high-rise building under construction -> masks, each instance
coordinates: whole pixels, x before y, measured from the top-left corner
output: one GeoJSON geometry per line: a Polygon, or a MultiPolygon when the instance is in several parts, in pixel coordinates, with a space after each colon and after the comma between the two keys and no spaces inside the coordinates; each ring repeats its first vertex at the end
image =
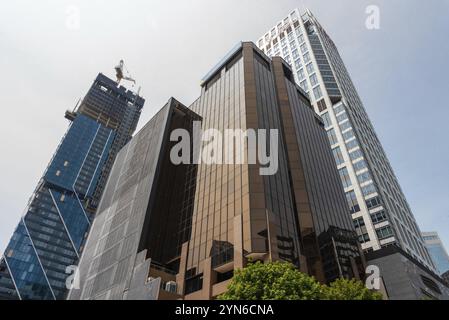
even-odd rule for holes
{"type": "Polygon", "coordinates": [[[67,111],[65,117],[71,121],[68,129],[37,186],[15,231],[0,261],[0,299],[63,299],[67,291],[66,280],[74,270],[67,267],[77,264],[88,231],[117,153],[131,138],[136,128],[144,103],[144,99],[100,73],[96,78],[87,94],[74,111],[67,111]]]}

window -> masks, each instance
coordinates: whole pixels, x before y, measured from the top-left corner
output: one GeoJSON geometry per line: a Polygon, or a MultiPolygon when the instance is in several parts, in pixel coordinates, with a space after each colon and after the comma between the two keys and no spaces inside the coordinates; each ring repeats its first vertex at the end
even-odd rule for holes
{"type": "Polygon", "coordinates": [[[376,196],[376,197],[366,200],[365,201],[368,208],[369,209],[371,209],[380,206],[381,204],[380,198],[376,196]]]}
{"type": "Polygon", "coordinates": [[[303,59],[305,63],[307,63],[311,61],[310,55],[307,51],[307,53],[303,55],[303,59]]]}
{"type": "Polygon", "coordinates": [[[350,128],[351,128],[351,124],[348,120],[347,122],[345,122],[341,124],[340,125],[341,130],[344,131],[350,128]]]}
{"type": "Polygon", "coordinates": [[[299,35],[298,36],[298,41],[300,44],[304,42],[304,38],[303,34],[300,33],[299,29],[297,29],[299,35]]]}
{"type": "MultiPolygon", "coordinates": [[[[295,64],[296,71],[297,69],[298,71],[301,67],[301,63],[300,59],[298,59],[294,62],[295,64]]],[[[299,72],[298,75],[299,77],[299,72]]]]}
{"type": "Polygon", "coordinates": [[[302,82],[302,80],[306,78],[305,77],[304,68],[303,70],[302,68],[298,70],[298,77],[302,82]]]}
{"type": "Polygon", "coordinates": [[[340,147],[337,147],[332,150],[333,152],[334,157],[337,164],[337,166],[342,164],[344,163],[344,159],[342,154],[341,151],[340,147]]]}
{"type": "Polygon", "coordinates": [[[377,192],[376,187],[375,189],[374,183],[373,185],[372,183],[368,185],[361,188],[362,190],[362,192],[365,197],[377,192]]]}
{"type": "Polygon", "coordinates": [[[305,80],[301,82],[300,85],[301,86],[303,90],[307,92],[308,90],[308,85],[306,80],[305,80]]]}
{"type": "Polygon", "coordinates": [[[258,43],[259,47],[262,47],[264,43],[263,44],[263,39],[259,40],[259,45],[258,43]]]}
{"type": "Polygon", "coordinates": [[[198,291],[202,289],[203,281],[203,274],[199,274],[199,275],[193,277],[189,279],[186,279],[185,286],[186,287],[185,290],[186,294],[192,293],[198,291]]]}
{"type": "Polygon", "coordinates": [[[303,43],[302,45],[301,43],[300,49],[302,53],[306,53],[307,51],[307,47],[305,43],[303,43]]]}
{"type": "Polygon", "coordinates": [[[317,83],[318,85],[318,79],[315,73],[310,76],[310,80],[312,87],[316,85],[317,83]]]}
{"type": "Polygon", "coordinates": [[[317,98],[317,100],[320,99],[322,96],[322,92],[320,87],[319,85],[313,89],[313,92],[316,100],[317,98]]]}
{"type": "Polygon", "coordinates": [[[370,241],[369,235],[366,233],[364,234],[359,236],[358,239],[360,243],[365,243],[370,241]]]}
{"type": "Polygon", "coordinates": [[[345,141],[346,141],[354,137],[354,132],[351,127],[351,130],[347,131],[344,134],[343,132],[343,137],[345,141]]]}
{"type": "Polygon", "coordinates": [[[394,236],[392,228],[390,226],[387,226],[380,228],[376,230],[377,235],[379,239],[380,240],[384,239],[394,236]]]}
{"type": "Polygon", "coordinates": [[[292,55],[294,60],[295,60],[299,58],[299,54],[297,50],[296,49],[292,51],[292,55]]]}
{"type": "Polygon", "coordinates": [[[361,229],[364,225],[365,227],[365,223],[363,217],[361,217],[353,220],[354,224],[354,227],[357,229],[361,229]]]}
{"type": "MultiPolygon", "coordinates": [[[[355,139],[353,140],[352,140],[346,143],[347,149],[350,150],[351,150],[359,146],[357,140],[355,139]]],[[[352,129],[351,131],[347,132],[349,133],[350,132],[352,133],[352,137],[353,135],[354,137],[352,129]]],[[[349,139],[350,138],[345,138],[345,141],[349,139]]]]}
{"type": "Polygon", "coordinates": [[[346,167],[339,169],[339,173],[342,183],[344,187],[344,188],[348,188],[348,187],[352,186],[351,180],[347,169],[346,167]]]}
{"type": "Polygon", "coordinates": [[[353,214],[360,211],[360,207],[358,203],[356,195],[354,191],[349,191],[351,192],[346,193],[346,196],[348,204],[349,205],[351,214],[353,214]]]}
{"type": "Polygon", "coordinates": [[[333,145],[337,143],[338,143],[337,137],[334,129],[333,128],[327,131],[328,138],[330,142],[331,145],[333,145]]]}
{"type": "Polygon", "coordinates": [[[385,210],[381,210],[381,211],[374,213],[371,214],[371,219],[374,224],[378,224],[379,223],[387,220],[387,216],[386,215],[385,210]]]}
{"type": "Polygon", "coordinates": [[[327,109],[327,106],[324,99],[322,99],[318,101],[317,104],[319,111],[320,112],[321,112],[327,109]]]}
{"type": "Polygon", "coordinates": [[[328,114],[327,112],[322,115],[321,116],[322,119],[325,125],[325,127],[330,127],[332,124],[330,119],[329,112],[328,114]]]}
{"type": "Polygon", "coordinates": [[[338,114],[344,111],[345,111],[345,109],[343,105],[344,104],[340,104],[336,106],[335,105],[334,110],[335,114],[338,114]]]}
{"type": "Polygon", "coordinates": [[[343,113],[337,116],[337,120],[339,123],[344,121],[348,119],[347,113],[345,113],[347,112],[343,113]]]}
{"type": "MultiPolygon", "coordinates": [[[[308,74],[312,74],[314,72],[314,68],[313,63],[308,63],[306,67],[308,74]]],[[[304,60],[305,64],[307,61],[304,60]]]]}
{"type": "Polygon", "coordinates": [[[360,184],[364,183],[371,180],[371,176],[369,172],[367,171],[365,172],[358,175],[357,174],[357,178],[360,184]]]}
{"type": "Polygon", "coordinates": [[[356,150],[349,153],[351,160],[355,160],[359,158],[363,157],[363,154],[361,150],[359,149],[356,150]]]}
{"type": "Polygon", "coordinates": [[[359,161],[355,163],[354,162],[354,167],[355,171],[360,171],[366,168],[367,168],[366,162],[364,160],[360,160],[362,161],[359,161]]]}
{"type": "Polygon", "coordinates": [[[281,46],[284,47],[285,47],[285,48],[282,49],[286,49],[286,39],[285,38],[282,32],[281,34],[281,46]]]}
{"type": "Polygon", "coordinates": [[[296,49],[296,44],[294,40],[294,39],[290,42],[290,46],[292,49],[296,49]]]}

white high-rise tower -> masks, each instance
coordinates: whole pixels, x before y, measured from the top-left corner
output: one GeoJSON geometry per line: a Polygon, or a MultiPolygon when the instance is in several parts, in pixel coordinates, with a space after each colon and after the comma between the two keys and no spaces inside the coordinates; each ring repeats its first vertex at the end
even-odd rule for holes
{"type": "Polygon", "coordinates": [[[323,119],[350,207],[354,223],[363,250],[368,251],[377,250],[385,246],[396,244],[432,270],[436,270],[426,249],[418,226],[385,153],[334,43],[309,10],[303,14],[296,8],[288,16],[273,27],[257,41],[257,46],[269,56],[281,56],[290,64],[296,81],[309,95],[316,111],[323,119]]]}

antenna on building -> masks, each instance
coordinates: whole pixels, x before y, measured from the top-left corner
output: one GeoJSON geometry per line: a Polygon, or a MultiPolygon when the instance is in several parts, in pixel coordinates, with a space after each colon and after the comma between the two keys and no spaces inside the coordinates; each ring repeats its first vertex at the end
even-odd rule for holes
{"type": "Polygon", "coordinates": [[[124,60],[120,60],[119,65],[118,64],[115,68],[117,81],[117,85],[119,85],[122,80],[125,80],[133,82],[133,86],[134,86],[136,82],[133,78],[129,76],[129,73],[124,64],[124,60]],[[125,68],[126,72],[127,75],[124,74],[124,70],[125,68]]]}

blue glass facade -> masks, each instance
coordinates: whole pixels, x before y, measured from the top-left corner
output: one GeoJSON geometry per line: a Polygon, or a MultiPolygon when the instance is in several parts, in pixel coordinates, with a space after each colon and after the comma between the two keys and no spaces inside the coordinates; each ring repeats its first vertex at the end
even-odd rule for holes
{"type": "Polygon", "coordinates": [[[423,232],[422,234],[427,250],[429,253],[436,268],[436,271],[441,275],[449,271],[449,256],[444,246],[444,245],[437,232],[423,232]]]}
{"type": "Polygon", "coordinates": [[[123,99],[123,87],[117,88],[113,81],[100,74],[94,83],[79,109],[70,116],[71,123],[30,200],[25,212],[10,241],[0,262],[0,299],[64,299],[67,291],[66,281],[72,272],[66,268],[77,264],[95,212],[90,204],[97,201],[103,190],[101,179],[107,179],[110,169],[108,163],[113,162],[117,152],[130,138],[140,114],[141,106],[132,105],[129,99],[123,99]],[[95,107],[101,107],[101,112],[95,112],[95,107]],[[91,98],[94,91],[96,99],[91,98]],[[129,117],[136,121],[128,121],[129,117]],[[106,89],[98,90],[99,86],[106,89]]]}
{"type": "Polygon", "coordinates": [[[4,262],[10,275],[14,281],[18,296],[23,299],[62,299],[66,291],[66,267],[77,263],[83,241],[90,224],[89,214],[85,212],[83,202],[91,196],[98,181],[99,175],[105,162],[114,137],[114,131],[84,115],[79,115],[74,120],[61,143],[31,200],[26,212],[14,233],[5,253],[4,262]]]}
{"type": "Polygon", "coordinates": [[[449,259],[448,255],[446,251],[442,245],[434,244],[435,245],[429,244],[426,245],[426,246],[436,266],[437,270],[440,274],[442,274],[448,271],[449,271],[449,259]]]}

